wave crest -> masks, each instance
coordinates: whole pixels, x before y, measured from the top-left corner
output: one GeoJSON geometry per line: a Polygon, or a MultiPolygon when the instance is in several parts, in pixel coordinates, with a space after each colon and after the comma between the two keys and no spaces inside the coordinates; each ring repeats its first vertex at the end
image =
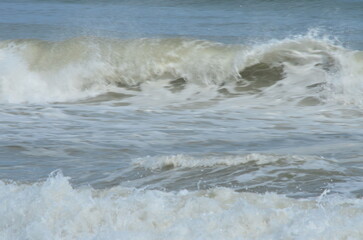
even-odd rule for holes
{"type": "MultiPolygon", "coordinates": [[[[187,83],[199,86],[216,86],[220,93],[230,95],[249,93],[254,94],[268,90],[282,93],[294,86],[299,95],[316,98],[322,98],[317,93],[322,86],[342,98],[351,90],[355,92],[362,69],[360,64],[362,60],[361,52],[354,52],[335,45],[331,41],[307,35],[253,46],[237,45],[228,45],[209,41],[188,39],[144,39],[128,40],[93,38],[77,38],[59,42],[50,42],[38,40],[10,40],[0,42],[0,101],[5,102],[42,102],[73,101],[123,89],[141,91],[140,85],[151,82],[160,82],[162,88],[166,84],[171,91],[182,91],[187,83]]],[[[356,98],[348,100],[354,102],[359,95],[355,94],[356,98]]]]}

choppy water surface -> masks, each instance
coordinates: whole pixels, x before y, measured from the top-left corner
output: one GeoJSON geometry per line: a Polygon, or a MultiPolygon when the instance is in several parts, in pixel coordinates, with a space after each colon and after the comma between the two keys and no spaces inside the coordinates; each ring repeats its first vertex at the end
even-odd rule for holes
{"type": "Polygon", "coordinates": [[[359,1],[322,1],[292,2],[287,1],[203,2],[140,2],[30,1],[3,2],[0,7],[5,12],[0,18],[0,214],[0,235],[2,239],[297,239],[362,239],[363,153],[363,84],[363,44],[361,23],[363,3],[359,1]]]}

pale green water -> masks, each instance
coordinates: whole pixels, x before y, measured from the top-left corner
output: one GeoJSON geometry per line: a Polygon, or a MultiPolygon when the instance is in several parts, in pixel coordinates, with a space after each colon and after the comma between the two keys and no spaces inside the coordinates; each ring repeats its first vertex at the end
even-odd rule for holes
{"type": "Polygon", "coordinates": [[[363,1],[357,1],[198,1],[105,1],[1,1],[0,6],[0,198],[1,206],[0,239],[282,239],[333,239],[360,239],[363,219],[360,212],[363,193],[363,83],[363,27],[363,1]],[[59,174],[48,175],[58,168],[69,180],[59,174]],[[74,223],[63,227],[64,220],[74,223]],[[130,221],[123,220],[126,213],[130,221]],[[214,226],[219,221],[220,229],[214,226]]]}

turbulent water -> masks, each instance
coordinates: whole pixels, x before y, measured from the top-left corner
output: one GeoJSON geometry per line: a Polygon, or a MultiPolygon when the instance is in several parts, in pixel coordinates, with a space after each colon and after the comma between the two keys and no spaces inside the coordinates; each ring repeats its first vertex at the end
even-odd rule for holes
{"type": "Polygon", "coordinates": [[[363,239],[363,72],[363,2],[351,0],[316,1],[115,1],[1,1],[0,11],[0,239],[363,239]]]}

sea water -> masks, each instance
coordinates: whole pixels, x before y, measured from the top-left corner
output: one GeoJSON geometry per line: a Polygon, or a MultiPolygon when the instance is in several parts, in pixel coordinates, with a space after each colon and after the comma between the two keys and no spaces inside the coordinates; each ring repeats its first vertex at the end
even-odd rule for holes
{"type": "Polygon", "coordinates": [[[0,239],[363,239],[363,2],[356,0],[311,1],[177,1],[44,1],[38,0],[4,1],[0,6],[0,239]]]}

